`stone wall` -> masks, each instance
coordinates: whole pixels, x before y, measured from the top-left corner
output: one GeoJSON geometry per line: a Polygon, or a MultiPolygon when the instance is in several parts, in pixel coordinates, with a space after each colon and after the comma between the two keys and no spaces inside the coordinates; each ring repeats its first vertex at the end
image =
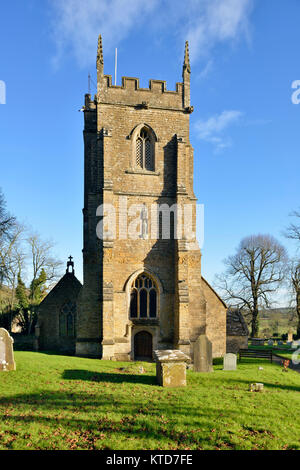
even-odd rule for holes
{"type": "Polygon", "coordinates": [[[226,315],[227,307],[212,288],[202,276],[203,289],[206,301],[206,334],[208,338],[212,343],[213,347],[213,357],[222,357],[226,352],[226,315]]]}
{"type": "Polygon", "coordinates": [[[11,333],[11,335],[14,340],[14,350],[23,351],[33,351],[36,349],[35,346],[35,339],[36,339],[34,335],[25,335],[18,333],[11,333]]]}

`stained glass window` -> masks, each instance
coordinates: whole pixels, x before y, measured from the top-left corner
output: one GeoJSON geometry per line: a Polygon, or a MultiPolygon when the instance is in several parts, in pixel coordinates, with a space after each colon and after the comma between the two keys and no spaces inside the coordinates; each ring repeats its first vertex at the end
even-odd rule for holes
{"type": "Polygon", "coordinates": [[[150,171],[154,171],[154,149],[152,140],[149,132],[147,128],[142,128],[139,135],[136,140],[136,167],[150,171]]]}
{"type": "Polygon", "coordinates": [[[76,306],[75,304],[71,302],[66,302],[61,309],[60,313],[59,322],[59,333],[61,337],[74,337],[75,335],[75,322],[76,310],[76,306]]]}
{"type": "Polygon", "coordinates": [[[157,296],[158,290],[156,284],[153,279],[149,278],[151,277],[145,273],[143,273],[135,280],[131,289],[130,298],[130,318],[156,318],[158,309],[157,296]]]}

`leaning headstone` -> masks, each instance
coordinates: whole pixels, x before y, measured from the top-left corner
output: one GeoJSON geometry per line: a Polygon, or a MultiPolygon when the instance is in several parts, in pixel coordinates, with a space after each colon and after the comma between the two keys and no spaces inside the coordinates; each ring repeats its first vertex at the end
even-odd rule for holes
{"type": "Polygon", "coordinates": [[[0,329],[0,371],[6,371],[15,370],[16,366],[14,361],[13,346],[13,339],[5,329],[1,328],[0,329]]]}
{"type": "Polygon", "coordinates": [[[158,384],[164,387],[179,387],[186,386],[186,373],[187,363],[190,362],[190,357],[185,354],[179,350],[154,350],[154,355],[156,362],[156,376],[158,384]]]}
{"type": "Polygon", "coordinates": [[[213,372],[212,349],[212,343],[208,339],[206,335],[200,335],[197,339],[194,344],[194,372],[213,372]]]}
{"type": "Polygon", "coordinates": [[[237,366],[237,355],[232,353],[229,353],[225,354],[223,362],[223,370],[232,371],[232,370],[236,370],[237,366]]]}

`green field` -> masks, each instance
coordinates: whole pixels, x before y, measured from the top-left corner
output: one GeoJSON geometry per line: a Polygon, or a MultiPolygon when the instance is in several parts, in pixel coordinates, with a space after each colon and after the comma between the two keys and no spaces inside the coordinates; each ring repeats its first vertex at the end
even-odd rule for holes
{"type": "Polygon", "coordinates": [[[155,385],[155,364],[145,363],[121,363],[29,352],[15,352],[17,372],[0,372],[0,449],[169,449],[300,449],[300,374],[294,371],[283,372],[280,366],[262,361],[244,360],[238,365],[238,370],[233,372],[222,371],[222,365],[214,365],[214,372],[210,374],[187,372],[187,388],[167,389],[155,385]],[[265,388],[264,393],[250,393],[248,385],[253,382],[264,382],[265,388]],[[139,373],[142,364],[146,373],[139,373]]]}
{"type": "Polygon", "coordinates": [[[272,308],[270,309],[262,309],[259,314],[259,337],[265,337],[263,336],[270,337],[277,332],[280,338],[282,334],[287,334],[291,328],[295,334],[296,333],[298,320],[297,321],[297,316],[292,308],[272,308]]]}

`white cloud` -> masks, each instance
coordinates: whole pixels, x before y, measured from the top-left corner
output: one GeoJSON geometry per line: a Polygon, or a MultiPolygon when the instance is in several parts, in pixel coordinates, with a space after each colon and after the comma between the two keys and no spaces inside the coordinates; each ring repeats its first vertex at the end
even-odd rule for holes
{"type": "Polygon", "coordinates": [[[79,65],[84,67],[94,62],[96,55],[97,40],[99,33],[101,33],[105,44],[105,50],[110,50],[126,37],[132,28],[140,23],[141,18],[146,18],[148,13],[155,7],[158,0],[152,0],[147,2],[143,2],[139,0],[117,0],[52,0],[51,4],[53,8],[53,34],[57,48],[57,52],[54,58],[54,64],[58,65],[67,49],[75,56],[79,65]]]}
{"type": "Polygon", "coordinates": [[[214,115],[206,120],[198,120],[195,124],[195,129],[196,129],[198,138],[213,144],[216,151],[220,151],[227,147],[231,146],[231,139],[227,136],[224,135],[224,131],[233,124],[237,124],[240,120],[243,115],[242,111],[234,110],[226,110],[218,115],[214,115]]]}
{"type": "Polygon", "coordinates": [[[110,50],[129,35],[131,31],[143,26],[161,37],[175,37],[182,42],[188,38],[190,42],[191,61],[195,61],[199,58],[210,54],[216,44],[234,40],[248,32],[248,20],[253,0],[190,0],[183,2],[179,0],[149,0],[145,2],[138,0],[49,0],[52,7],[53,36],[57,47],[57,51],[54,61],[58,66],[66,51],[70,52],[76,57],[78,64],[84,67],[95,61],[95,42],[100,31],[103,36],[106,51],[110,50]]]}
{"type": "Polygon", "coordinates": [[[190,43],[191,57],[192,62],[197,60],[200,56],[204,56],[210,53],[213,47],[220,43],[235,40],[242,35],[249,37],[249,17],[253,4],[253,0],[193,0],[194,6],[199,14],[190,15],[187,37],[190,43]]]}
{"type": "Polygon", "coordinates": [[[206,78],[211,72],[213,68],[213,61],[214,60],[210,59],[205,66],[198,75],[198,79],[200,79],[201,80],[206,78]]]}

